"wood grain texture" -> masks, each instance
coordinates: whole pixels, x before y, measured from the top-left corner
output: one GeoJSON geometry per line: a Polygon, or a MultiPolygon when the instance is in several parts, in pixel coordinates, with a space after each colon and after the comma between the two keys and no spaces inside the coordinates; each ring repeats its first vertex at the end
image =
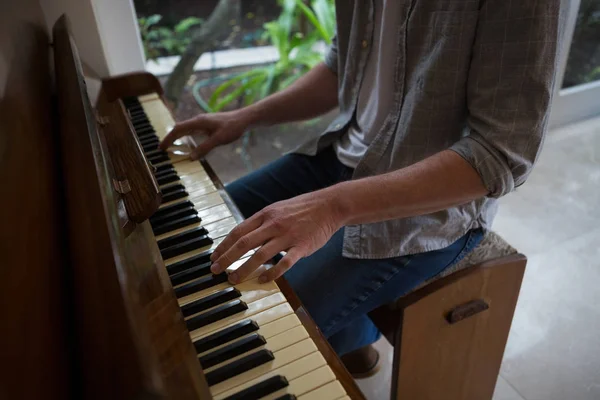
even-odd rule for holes
{"type": "Polygon", "coordinates": [[[74,299],[81,381],[81,397],[87,399],[158,398],[163,388],[156,366],[157,360],[149,349],[150,338],[137,321],[142,312],[135,298],[120,284],[129,282],[122,255],[123,243],[118,234],[120,228],[117,218],[117,199],[113,190],[108,163],[103,155],[104,151],[95,123],[95,116],[86,93],[76,49],[64,15],[55,25],[53,31],[61,136],[63,174],[64,178],[71,265],[75,288],[74,299]]]}
{"type": "Polygon", "coordinates": [[[527,260],[521,255],[514,255],[493,260],[457,273],[434,283],[407,297],[403,310],[390,312],[402,316],[394,341],[395,349],[392,394],[393,399],[456,400],[491,400],[493,395],[527,260]],[[490,308],[453,324],[449,323],[446,318],[449,312],[457,306],[479,299],[484,300],[490,308]]]}
{"type": "MultiPolygon", "coordinates": [[[[60,104],[64,169],[68,202],[72,262],[77,290],[76,294],[79,347],[83,380],[83,397],[91,399],[153,399],[158,398],[181,399],[209,399],[210,395],[152,232],[148,221],[124,231],[120,215],[126,201],[113,189],[112,180],[120,167],[115,158],[124,156],[109,143],[112,132],[102,136],[97,129],[95,117],[83,88],[80,67],[66,23],[63,18],[55,27],[56,57],[59,86],[61,90],[60,104]]],[[[121,130],[115,134],[134,135],[125,129],[128,124],[117,123],[121,130]]],[[[118,112],[125,111],[116,107],[110,117],[119,120],[118,112]]],[[[145,174],[146,163],[134,167],[143,169],[138,174],[145,174]]],[[[110,129],[110,123],[102,129],[110,129]]]]}
{"type": "Polygon", "coordinates": [[[288,302],[292,307],[303,325],[304,326],[320,352],[323,356],[350,398],[354,400],[364,400],[365,398],[363,394],[356,384],[356,383],[324,336],[303,306],[299,299],[284,277],[280,277],[276,282],[288,302]]]}
{"type": "Polygon", "coordinates": [[[118,99],[128,97],[145,95],[143,94],[158,93],[161,97],[163,94],[163,89],[157,78],[153,75],[147,72],[131,72],[133,73],[124,74],[108,78],[102,79],[102,89],[105,93],[109,102],[112,102],[118,99]]]}
{"type": "Polygon", "coordinates": [[[101,91],[98,103],[97,111],[101,119],[105,121],[99,129],[105,140],[113,169],[113,181],[124,182],[130,190],[120,194],[124,202],[129,219],[136,223],[141,223],[150,217],[159,207],[161,200],[161,193],[151,168],[144,155],[143,150],[136,136],[121,99],[108,103],[105,92],[101,91]]]}
{"type": "Polygon", "coordinates": [[[0,313],[2,320],[0,351],[2,370],[0,377],[0,399],[67,399],[72,397],[69,373],[70,355],[66,297],[68,290],[60,204],[60,178],[53,117],[49,39],[42,12],[37,1],[24,0],[16,2],[0,1],[0,180],[2,187],[0,243],[0,313]]]}

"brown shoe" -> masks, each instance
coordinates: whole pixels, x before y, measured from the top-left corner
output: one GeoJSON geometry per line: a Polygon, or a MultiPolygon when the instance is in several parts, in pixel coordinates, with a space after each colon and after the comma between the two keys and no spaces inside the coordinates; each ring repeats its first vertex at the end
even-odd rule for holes
{"type": "Polygon", "coordinates": [[[356,379],[366,378],[372,376],[380,370],[380,354],[372,345],[368,345],[346,354],[340,357],[343,363],[352,376],[356,379]]]}

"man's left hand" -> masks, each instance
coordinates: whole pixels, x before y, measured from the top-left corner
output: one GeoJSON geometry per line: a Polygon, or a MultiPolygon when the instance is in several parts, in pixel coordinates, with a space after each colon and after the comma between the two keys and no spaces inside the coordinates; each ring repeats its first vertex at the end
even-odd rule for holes
{"type": "Polygon", "coordinates": [[[333,234],[344,225],[335,198],[335,187],[326,189],[298,196],[291,199],[275,203],[263,209],[236,227],[215,250],[210,259],[214,262],[210,269],[215,275],[222,272],[250,250],[258,248],[254,254],[241,266],[229,275],[230,282],[234,284],[241,282],[253,272],[280,252],[288,252],[277,264],[259,277],[259,282],[268,282],[281,276],[301,258],[309,256],[326,244],[333,234]]]}

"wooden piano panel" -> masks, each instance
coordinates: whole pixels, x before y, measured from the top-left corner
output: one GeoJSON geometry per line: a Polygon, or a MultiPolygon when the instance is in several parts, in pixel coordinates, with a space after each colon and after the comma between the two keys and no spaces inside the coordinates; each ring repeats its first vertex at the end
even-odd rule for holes
{"type": "Polygon", "coordinates": [[[0,361],[2,365],[0,376],[0,399],[65,399],[70,398],[68,376],[70,352],[66,313],[66,298],[68,283],[63,252],[60,207],[60,184],[52,116],[50,45],[42,12],[37,1],[33,0],[0,1],[0,227],[0,319],[0,361]]]}
{"type": "MultiPolygon", "coordinates": [[[[113,165],[102,130],[111,129],[111,122],[99,129],[96,125],[95,116],[85,92],[79,60],[64,16],[54,28],[55,53],[61,122],[62,155],[69,225],[71,263],[74,276],[78,345],[83,381],[83,397],[91,399],[147,399],[160,398],[187,399],[210,398],[189,338],[156,245],[152,238],[148,222],[123,229],[123,201],[113,187],[113,165]]],[[[135,181],[130,184],[135,190],[135,181]]]]}

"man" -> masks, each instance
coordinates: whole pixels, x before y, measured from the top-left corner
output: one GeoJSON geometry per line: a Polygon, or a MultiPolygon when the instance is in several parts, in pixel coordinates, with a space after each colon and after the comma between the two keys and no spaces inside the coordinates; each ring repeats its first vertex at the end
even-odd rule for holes
{"type": "Polygon", "coordinates": [[[241,110],[200,116],[177,125],[161,145],[166,148],[177,138],[197,131],[209,136],[196,150],[192,157],[202,157],[216,146],[237,140],[247,128],[312,118],[339,107],[340,114],[324,133],[292,153],[232,183],[226,188],[247,219],[214,250],[212,271],[218,274],[252,248],[259,250],[229,278],[235,284],[280,252],[287,254],[259,279],[267,282],[284,274],[338,354],[356,376],[375,372],[378,357],[370,345],[381,336],[366,314],[382,304],[388,303],[450,266],[475,247],[492,223],[498,199],[524,183],[539,153],[547,123],[559,46],[559,0],[460,0],[358,0],[337,2],[337,36],[324,61],[287,89],[241,110]]]}

